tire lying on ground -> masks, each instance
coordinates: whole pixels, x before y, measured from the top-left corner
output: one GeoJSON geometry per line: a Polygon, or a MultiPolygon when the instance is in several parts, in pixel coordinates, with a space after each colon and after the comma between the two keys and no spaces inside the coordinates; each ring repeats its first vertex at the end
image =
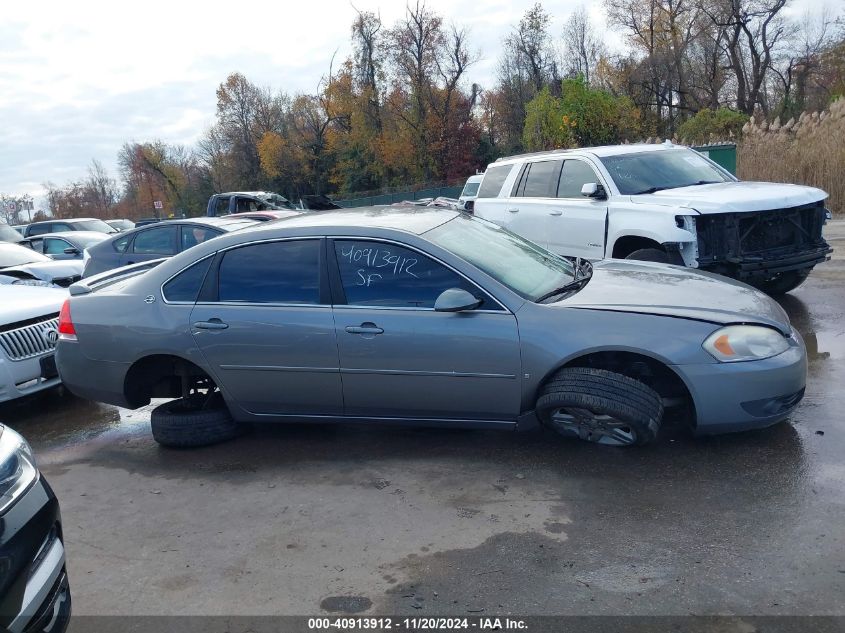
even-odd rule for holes
{"type": "Polygon", "coordinates": [[[164,446],[184,448],[204,446],[222,442],[233,438],[240,434],[241,426],[233,419],[221,398],[208,408],[201,408],[195,399],[180,398],[159,405],[151,413],[151,427],[154,440],[164,446]]]}
{"type": "Polygon", "coordinates": [[[587,367],[574,367],[559,370],[541,389],[536,405],[536,413],[543,423],[565,436],[576,437],[595,443],[618,446],[641,445],[656,440],[663,416],[662,399],[653,389],[634,379],[615,372],[587,367]]]}

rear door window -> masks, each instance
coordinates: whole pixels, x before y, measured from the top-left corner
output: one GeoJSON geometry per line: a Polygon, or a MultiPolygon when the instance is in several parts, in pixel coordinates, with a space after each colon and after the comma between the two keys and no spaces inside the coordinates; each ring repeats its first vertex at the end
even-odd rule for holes
{"type": "Polygon", "coordinates": [[[177,226],[168,226],[164,227],[158,227],[139,232],[136,236],[134,240],[132,251],[137,254],[147,254],[170,255],[175,254],[176,231],[177,226]]]}
{"type": "Polygon", "coordinates": [[[53,232],[50,223],[34,225],[29,226],[28,235],[32,236],[35,235],[42,235],[48,233],[53,232]]]}
{"type": "Polygon", "coordinates": [[[71,231],[74,229],[68,224],[55,222],[52,224],[52,228],[51,232],[64,232],[71,231]]]}
{"type": "Polygon", "coordinates": [[[519,197],[553,197],[563,161],[558,159],[551,161],[541,161],[528,163],[523,173],[515,195],[519,197]]]}
{"type": "Polygon", "coordinates": [[[250,245],[229,250],[224,254],[218,273],[218,300],[228,302],[318,304],[320,297],[319,281],[320,277],[320,239],[270,242],[250,245]]]}
{"type": "Polygon", "coordinates": [[[174,277],[163,286],[163,295],[165,299],[170,302],[187,302],[194,303],[198,296],[207,272],[214,258],[210,256],[190,266],[174,277]]]}
{"type": "Polygon", "coordinates": [[[478,192],[478,198],[494,198],[498,196],[507,177],[513,167],[512,165],[503,165],[488,168],[485,174],[478,192]]]}

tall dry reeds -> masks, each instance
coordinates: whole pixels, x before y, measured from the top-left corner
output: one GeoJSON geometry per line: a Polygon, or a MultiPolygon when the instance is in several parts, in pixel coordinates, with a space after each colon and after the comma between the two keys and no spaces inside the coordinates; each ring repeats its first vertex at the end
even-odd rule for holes
{"type": "Polygon", "coordinates": [[[752,180],[794,183],[818,187],[829,193],[828,208],[840,217],[845,216],[845,98],[838,98],[826,111],[802,114],[798,120],[791,119],[783,125],[777,118],[773,123],[756,123],[753,119],[743,127],[743,136],[738,148],[738,175],[743,180],[752,180]]]}

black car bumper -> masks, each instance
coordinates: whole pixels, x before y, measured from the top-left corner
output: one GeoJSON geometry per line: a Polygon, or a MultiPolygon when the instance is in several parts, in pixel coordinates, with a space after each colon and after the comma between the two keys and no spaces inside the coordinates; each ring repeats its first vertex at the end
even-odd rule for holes
{"type": "Polygon", "coordinates": [[[67,628],[71,607],[70,593],[65,565],[65,557],[58,501],[44,478],[40,478],[0,519],[0,630],[21,633],[41,632],[62,633],[67,628]]]}
{"type": "MultiPolygon", "coordinates": [[[[825,243],[815,248],[800,252],[787,252],[726,258],[724,261],[733,266],[735,272],[734,277],[741,279],[746,279],[758,277],[769,277],[773,275],[792,271],[809,269],[830,259],[833,249],[825,243]]],[[[700,267],[706,270],[709,269],[708,264],[704,263],[700,267]]],[[[714,269],[721,263],[715,263],[714,269]]]]}

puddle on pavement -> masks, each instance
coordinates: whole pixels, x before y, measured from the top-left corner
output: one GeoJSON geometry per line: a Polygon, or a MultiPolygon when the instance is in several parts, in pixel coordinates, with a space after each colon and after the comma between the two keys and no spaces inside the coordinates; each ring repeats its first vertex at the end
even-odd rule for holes
{"type": "Polygon", "coordinates": [[[62,388],[51,390],[17,401],[0,405],[0,423],[10,426],[23,435],[37,451],[56,448],[89,440],[108,433],[117,432],[121,434],[132,435],[148,431],[148,412],[144,409],[133,411],[87,401],[76,397],[62,388]]]}
{"type": "Polygon", "coordinates": [[[810,332],[802,335],[804,339],[807,350],[808,358],[810,362],[829,359],[838,360],[845,358],[845,332],[834,333],[830,332],[810,332]]]}

